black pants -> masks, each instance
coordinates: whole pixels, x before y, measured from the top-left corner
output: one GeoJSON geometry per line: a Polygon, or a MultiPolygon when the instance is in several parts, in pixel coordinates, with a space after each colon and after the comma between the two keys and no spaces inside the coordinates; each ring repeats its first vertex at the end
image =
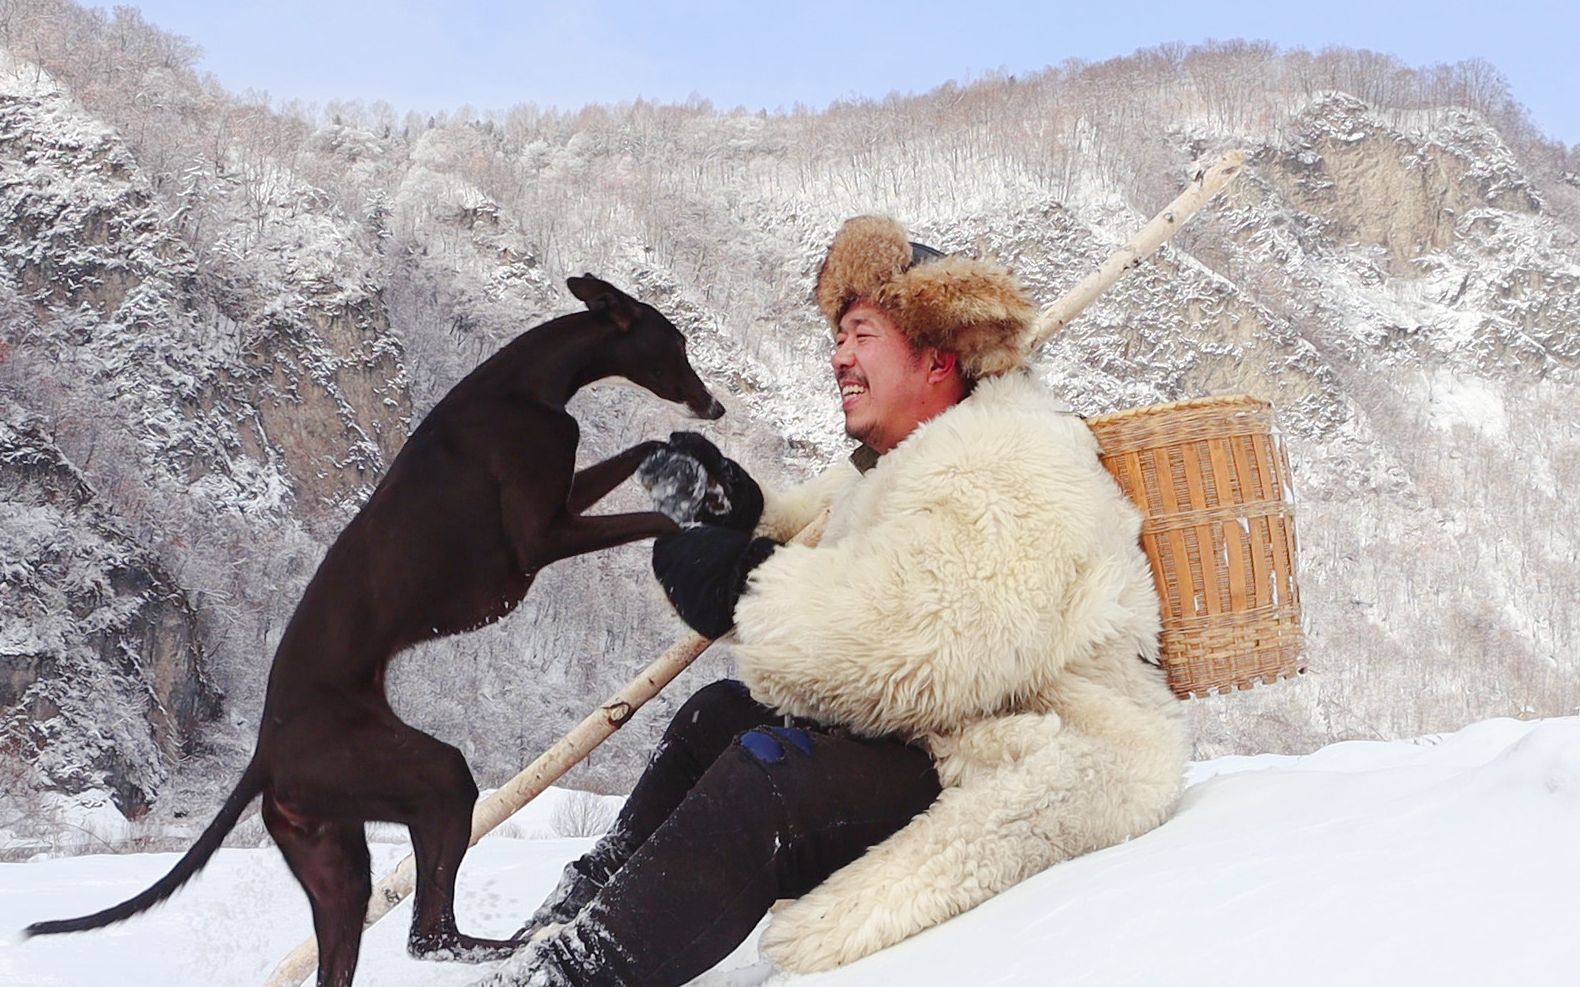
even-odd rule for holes
{"type": "Polygon", "coordinates": [[[711,968],[743,941],[776,899],[799,897],[925,810],[940,793],[940,782],[926,752],[898,741],[849,738],[804,721],[791,725],[751,698],[743,685],[725,679],[699,690],[677,712],[609,836],[571,868],[607,882],[575,920],[543,943],[543,956],[557,964],[562,982],[582,987],[594,985],[658,987],[683,984],[711,968]]]}

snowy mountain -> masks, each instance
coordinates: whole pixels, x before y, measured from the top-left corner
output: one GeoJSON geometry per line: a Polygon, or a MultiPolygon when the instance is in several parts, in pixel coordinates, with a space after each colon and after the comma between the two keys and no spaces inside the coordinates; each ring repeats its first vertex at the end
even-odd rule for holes
{"type": "MultiPolygon", "coordinates": [[[[1580,962],[1575,888],[1580,880],[1580,718],[1532,722],[1497,720],[1411,741],[1339,743],[1305,756],[1228,757],[1193,764],[1184,803],[1172,821],[1135,840],[1056,866],[970,912],[840,970],[801,978],[776,973],[758,957],[754,935],[693,987],[910,985],[1122,985],[1346,987],[1569,985],[1580,962]]],[[[306,902],[274,849],[226,848],[190,885],[159,909],[109,930],[0,944],[0,978],[18,987],[75,987],[102,982],[106,971],[133,971],[140,983],[255,987],[311,927],[306,902]]],[[[146,886],[173,862],[174,854],[123,854],[0,864],[0,929],[94,909],[146,886]]],[[[565,861],[584,851],[590,840],[489,836],[472,849],[460,874],[458,915],[463,928],[505,935],[549,893],[565,861]]],[[[409,901],[364,934],[358,984],[466,985],[490,968],[416,961],[404,953],[409,901]]],[[[518,835],[549,835],[555,809],[538,803],[518,817],[518,835]]],[[[410,848],[375,841],[375,869],[380,873],[410,848]]]]}
{"type": "MultiPolygon", "coordinates": [[[[1580,152],[1543,141],[1484,63],[1412,70],[1368,51],[1283,52],[1249,43],[1157,49],[1114,61],[779,116],[651,104],[401,118],[386,106],[335,106],[313,115],[232,95],[192,71],[193,50],[124,10],[110,15],[51,0],[13,7],[0,38],[0,444],[0,697],[10,794],[96,787],[133,815],[152,802],[157,821],[208,813],[249,752],[270,654],[317,560],[424,411],[470,368],[526,327],[574,308],[562,278],[593,270],[657,305],[689,334],[693,358],[731,412],[705,430],[767,481],[794,480],[845,453],[826,363],[829,342],[808,297],[817,261],[840,220],[861,211],[892,212],[935,247],[998,255],[1046,302],[1077,281],[1225,146],[1247,147],[1251,167],[1222,199],[1045,349],[1038,370],[1082,413],[1245,390],[1276,404],[1294,464],[1311,673],[1301,681],[1193,703],[1201,754],[1308,750],[1332,740],[1416,736],[1492,716],[1560,716],[1580,710],[1577,511],[1564,489],[1580,474],[1580,437],[1571,404],[1580,360],[1580,152]],[[55,488],[26,478],[46,462],[55,488]]],[[[390,687],[404,716],[464,750],[483,784],[499,783],[681,633],[648,577],[645,548],[636,545],[551,567],[501,625],[418,649],[394,665],[390,687]]],[[[644,393],[599,387],[576,399],[587,462],[688,422],[644,393]]],[[[710,655],[593,759],[574,782],[609,791],[627,785],[677,695],[728,670],[728,655],[710,655]]]]}

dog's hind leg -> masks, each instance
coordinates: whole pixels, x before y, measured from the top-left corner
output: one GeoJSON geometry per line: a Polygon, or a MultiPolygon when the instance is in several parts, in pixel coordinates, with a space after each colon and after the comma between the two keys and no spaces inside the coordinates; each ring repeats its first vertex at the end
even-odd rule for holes
{"type": "MultiPolygon", "coordinates": [[[[276,812],[287,822],[296,817],[354,826],[360,840],[362,821],[380,820],[405,824],[411,832],[416,860],[415,910],[407,950],[414,956],[478,962],[505,957],[520,947],[519,941],[480,939],[459,934],[455,923],[454,904],[457,872],[470,841],[471,814],[479,791],[460,751],[400,721],[382,702],[366,702],[351,715],[337,717],[325,724],[301,724],[275,752],[274,763],[291,765],[275,771],[276,812]]],[[[354,913],[359,931],[367,897],[367,857],[363,843],[360,901],[354,913]]]]}
{"type": "Polygon", "coordinates": [[[334,754],[319,758],[311,770],[322,773],[314,785],[318,797],[303,796],[305,806],[339,801],[365,818],[405,823],[411,834],[416,866],[415,903],[407,950],[415,957],[480,962],[503,958],[520,949],[521,941],[484,939],[460,934],[454,914],[457,874],[470,842],[471,817],[479,792],[463,754],[456,748],[404,723],[388,707],[377,710],[373,720],[348,729],[337,740],[338,749],[349,757],[339,764],[334,754]]]}
{"type": "Polygon", "coordinates": [[[462,754],[453,747],[408,727],[410,734],[403,744],[402,760],[409,777],[421,793],[405,821],[411,834],[416,865],[416,899],[407,950],[416,957],[482,962],[506,957],[521,947],[523,941],[484,939],[459,933],[454,914],[457,873],[470,842],[471,820],[478,790],[462,754]]]}
{"type": "Polygon", "coordinates": [[[358,958],[364,919],[371,890],[369,851],[361,823],[327,822],[293,816],[266,794],[263,806],[263,819],[292,872],[307,893],[311,907],[319,954],[317,987],[350,987],[358,958]]]}

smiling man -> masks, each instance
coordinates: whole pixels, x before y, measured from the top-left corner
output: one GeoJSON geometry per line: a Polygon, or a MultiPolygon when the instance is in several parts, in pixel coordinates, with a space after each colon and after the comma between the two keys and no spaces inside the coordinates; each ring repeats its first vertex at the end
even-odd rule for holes
{"type": "Polygon", "coordinates": [[[968,383],[959,373],[956,353],[929,347],[918,352],[885,311],[871,302],[857,301],[841,316],[835,338],[833,365],[840,390],[847,434],[880,455],[893,449],[921,424],[959,401],[967,393],[968,383]]]}
{"type": "Polygon", "coordinates": [[[1188,746],[1180,709],[1156,665],[1159,604],[1138,538],[1141,517],[1098,463],[1096,442],[1079,418],[1061,411],[1027,368],[1023,341],[1035,311],[1015,279],[998,264],[915,245],[896,221],[872,216],[848,220],[834,239],[819,275],[815,298],[835,333],[832,362],[848,433],[863,445],[851,459],[792,491],[767,493],[702,437],[680,432],[643,469],[661,507],[687,527],[655,542],[654,570],[679,615],[702,634],[719,637],[735,624],[740,678],[702,688],[678,712],[612,831],[566,871],[560,886],[529,923],[537,940],[496,974],[496,985],[682,985],[734,950],[777,899],[799,899],[778,912],[762,938],[764,953],[788,971],[814,971],[848,963],[973,907],[1049,865],[1138,835],[1163,822],[1178,800],[1188,746]],[[783,544],[827,507],[831,513],[818,548],[783,544]]]}

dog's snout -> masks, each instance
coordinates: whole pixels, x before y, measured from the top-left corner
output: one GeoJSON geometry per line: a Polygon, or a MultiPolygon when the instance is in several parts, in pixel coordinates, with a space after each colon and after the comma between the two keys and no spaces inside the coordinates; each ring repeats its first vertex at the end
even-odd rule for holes
{"type": "Polygon", "coordinates": [[[706,420],[715,420],[725,415],[725,407],[715,398],[708,394],[708,403],[703,407],[699,407],[695,404],[691,405],[690,409],[695,417],[706,420]]]}

